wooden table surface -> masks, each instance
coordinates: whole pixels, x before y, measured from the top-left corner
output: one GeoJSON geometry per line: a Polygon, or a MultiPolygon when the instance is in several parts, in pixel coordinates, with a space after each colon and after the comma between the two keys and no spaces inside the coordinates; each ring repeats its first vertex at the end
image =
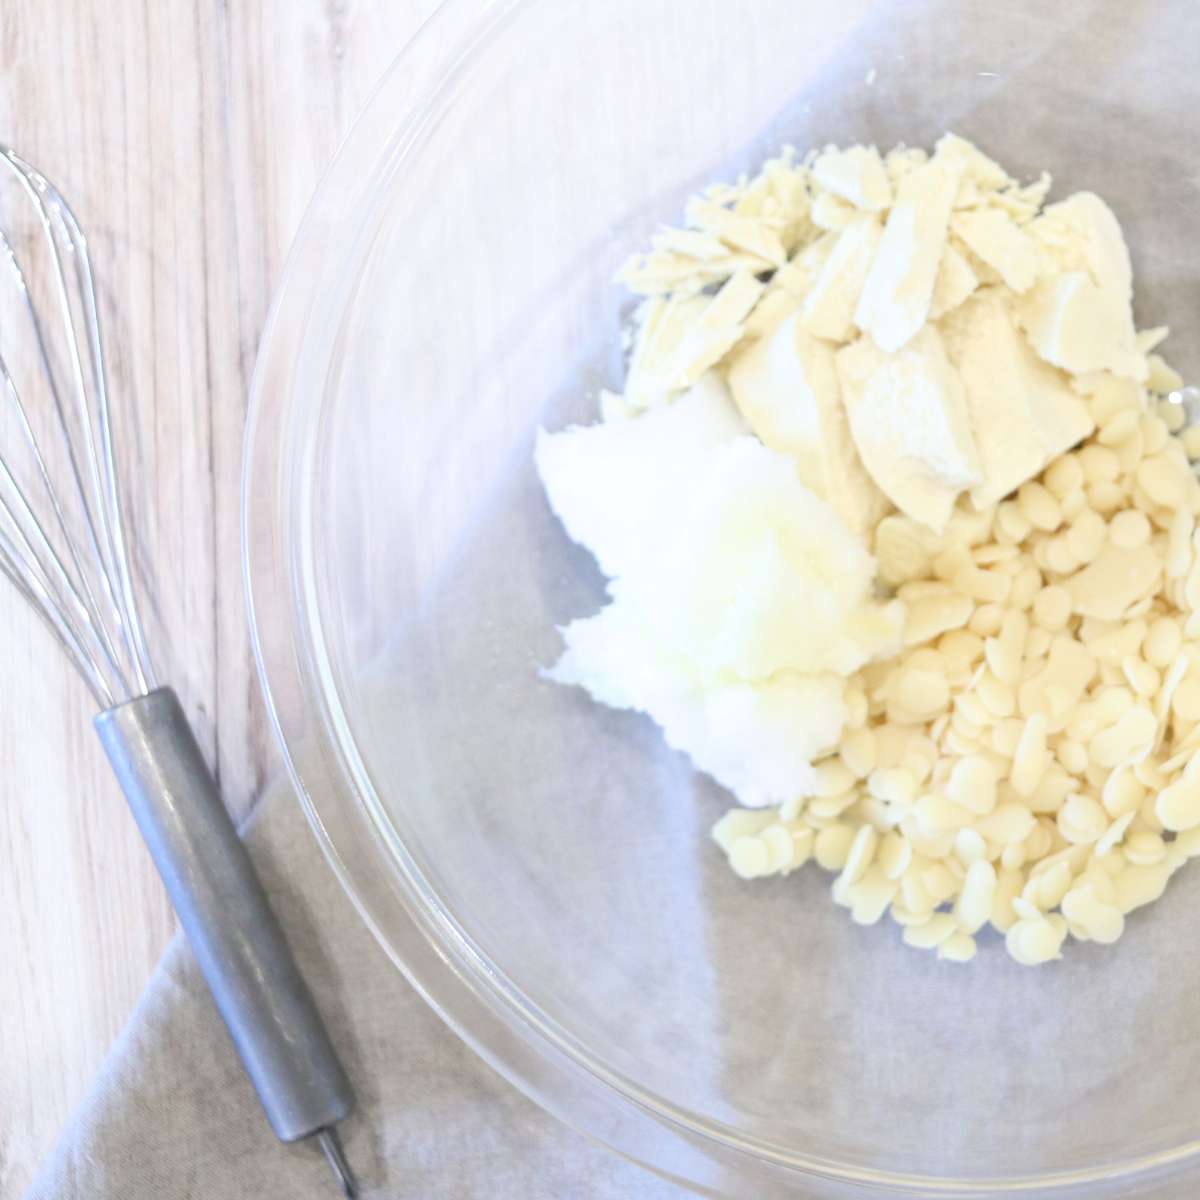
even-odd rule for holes
{"type": "MultiPolygon", "coordinates": [[[[243,813],[277,765],[252,664],[242,597],[238,510],[243,424],[260,331],[289,245],[312,189],[376,79],[432,9],[436,0],[129,0],[5,0],[0,6],[0,136],[59,183],[89,234],[100,282],[113,388],[137,413],[141,443],[133,463],[138,553],[155,566],[155,605],[150,624],[158,661],[193,716],[230,806],[243,813]]],[[[174,925],[169,905],[89,725],[94,706],[42,628],[6,585],[0,593],[0,1198],[20,1197],[129,1014],[174,925]]]]}

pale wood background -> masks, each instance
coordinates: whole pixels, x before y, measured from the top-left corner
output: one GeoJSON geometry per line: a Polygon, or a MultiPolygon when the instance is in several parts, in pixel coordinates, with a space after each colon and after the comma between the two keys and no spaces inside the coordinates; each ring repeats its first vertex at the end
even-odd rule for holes
{"type": "MultiPolygon", "coordinates": [[[[151,622],[158,662],[195,718],[230,805],[243,813],[277,763],[253,672],[245,623],[239,558],[238,487],[248,386],[263,321],[291,239],[313,187],[374,82],[428,14],[436,0],[142,0],[4,0],[0,7],[0,138],[42,168],[66,192],[89,235],[102,286],[113,389],[135,407],[141,432],[131,457],[141,553],[155,566],[157,603],[151,622]]],[[[6,588],[0,588],[0,1198],[19,1197],[127,1017],[173,926],[170,909],[90,728],[92,704],[40,626],[6,588]]]]}

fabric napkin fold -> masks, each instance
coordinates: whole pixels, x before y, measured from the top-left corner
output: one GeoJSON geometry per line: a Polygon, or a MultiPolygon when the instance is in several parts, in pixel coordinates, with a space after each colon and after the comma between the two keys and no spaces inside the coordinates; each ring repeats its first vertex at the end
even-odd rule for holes
{"type": "MultiPolygon", "coordinates": [[[[419,998],[372,938],[325,862],[288,782],[270,788],[246,832],[247,844],[356,1089],[359,1107],[341,1131],[365,1198],[564,1200],[568,1197],[631,1200],[680,1200],[686,1193],[619,1158],[548,1116],[480,1061],[419,998]]],[[[182,936],[176,935],[86,1099],[28,1192],[26,1200],[332,1200],[339,1194],[326,1164],[312,1145],[283,1146],[275,1140],[182,936]]]]}

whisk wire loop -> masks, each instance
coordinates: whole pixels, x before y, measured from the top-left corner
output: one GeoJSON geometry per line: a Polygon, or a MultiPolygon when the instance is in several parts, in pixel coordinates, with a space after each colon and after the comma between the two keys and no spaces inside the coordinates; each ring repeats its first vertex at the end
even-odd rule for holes
{"type": "Polygon", "coordinates": [[[60,493],[14,376],[0,355],[0,392],[15,422],[41,500],[35,503],[6,458],[16,452],[16,446],[0,444],[0,563],[64,646],[71,661],[103,707],[153,690],[156,678],[137,605],[117,475],[110,402],[94,277],[86,238],[64,197],[43,175],[10,149],[0,144],[0,161],[33,214],[57,332],[52,344],[65,356],[66,368],[61,373],[50,350],[52,336],[14,243],[0,224],[0,265],[17,291],[62,445],[69,492],[60,493]]]}

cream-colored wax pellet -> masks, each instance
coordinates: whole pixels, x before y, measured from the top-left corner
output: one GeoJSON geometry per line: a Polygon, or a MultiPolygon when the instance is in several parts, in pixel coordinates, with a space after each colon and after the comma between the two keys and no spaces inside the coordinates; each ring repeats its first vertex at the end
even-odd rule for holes
{"type": "Polygon", "coordinates": [[[1126,549],[1132,549],[1143,545],[1149,540],[1151,533],[1151,525],[1144,513],[1133,509],[1126,509],[1115,514],[1108,524],[1108,536],[1114,545],[1126,549]]]}
{"type": "Polygon", "coordinates": [[[1187,419],[1183,405],[1165,399],[1157,404],[1156,413],[1170,433],[1177,434],[1184,428],[1187,419]]]}
{"type": "Polygon", "coordinates": [[[813,794],[818,797],[830,797],[843,794],[854,786],[855,777],[846,765],[837,759],[827,759],[816,766],[813,794]]]}
{"type": "Polygon", "coordinates": [[[915,718],[927,718],[944,708],[949,702],[949,687],[944,674],[936,671],[907,668],[899,672],[891,695],[899,709],[915,718]]]}
{"type": "Polygon", "coordinates": [[[1136,817],[1136,810],[1130,810],[1115,820],[1097,842],[1095,848],[1096,855],[1102,857],[1109,856],[1114,848],[1121,844],[1130,825],[1136,817]]]}
{"type": "Polygon", "coordinates": [[[1066,862],[1071,868],[1072,872],[1076,874],[1083,870],[1092,852],[1090,847],[1085,845],[1068,844],[1061,849],[1044,857],[1041,861],[1030,868],[1030,874],[1041,873],[1051,870],[1058,862],[1066,862]]]}
{"type": "Polygon", "coordinates": [[[1190,461],[1194,462],[1200,458],[1200,425],[1190,425],[1180,435],[1180,443],[1183,447],[1183,451],[1188,457],[1190,461]]]}
{"type": "Polygon", "coordinates": [[[714,825],[711,831],[712,838],[727,855],[731,852],[734,844],[741,838],[753,838],[774,822],[774,815],[770,809],[735,809],[728,810],[714,825]]]}
{"type": "Polygon", "coordinates": [[[1122,622],[1101,622],[1088,617],[1081,627],[1080,636],[1087,644],[1088,650],[1101,665],[1117,666],[1124,658],[1138,653],[1147,630],[1145,623],[1135,619],[1122,622]]]}
{"type": "MultiPolygon", "coordinates": [[[[1144,442],[1139,419],[1128,436],[1112,446],[1117,454],[1122,473],[1127,475],[1133,473],[1144,454],[1144,442]]],[[[1133,493],[1137,496],[1138,486],[1135,479],[1132,486],[1133,493]]]]}
{"type": "Polygon", "coordinates": [[[984,649],[983,639],[968,630],[953,630],[941,637],[938,642],[938,651],[946,662],[951,673],[967,672],[982,657],[984,649]]]}
{"type": "Polygon", "coordinates": [[[1120,466],[1118,457],[1111,449],[1093,442],[1084,446],[1078,453],[1078,460],[1087,483],[1111,483],[1116,481],[1120,474],[1120,466]]]}
{"type": "Polygon", "coordinates": [[[1046,488],[1059,500],[1075,489],[1083,485],[1085,478],[1084,470],[1077,455],[1069,453],[1060,457],[1049,465],[1044,472],[1043,481],[1046,488]]]}
{"type": "Polygon", "coordinates": [[[975,687],[975,692],[986,708],[996,717],[1009,717],[1017,710],[1017,698],[1013,688],[1002,682],[988,669],[981,677],[975,687]]]}
{"type": "Polygon", "coordinates": [[[1161,678],[1158,671],[1148,662],[1143,659],[1130,655],[1122,658],[1121,667],[1123,675],[1138,696],[1148,699],[1154,697],[1159,691],[1161,684],[1161,678]]]}
{"type": "Polygon", "coordinates": [[[1003,604],[1008,598],[1011,589],[1012,581],[1010,577],[997,570],[980,568],[971,563],[963,568],[952,578],[951,583],[956,590],[982,604],[1003,604]]]}
{"type": "MultiPolygon", "coordinates": [[[[1048,652],[1052,643],[1052,631],[1040,624],[1031,629],[1027,637],[1024,652],[1026,660],[1033,660],[1043,658],[1048,652]]],[[[1026,673],[1032,674],[1037,669],[1041,669],[1030,662],[1026,673]]]]}
{"type": "Polygon", "coordinates": [[[974,934],[986,923],[990,915],[997,876],[992,864],[984,860],[977,860],[968,867],[954,910],[959,927],[965,933],[974,934]]]}
{"type": "Polygon", "coordinates": [[[1090,882],[1084,882],[1072,888],[1062,899],[1062,914],[1072,926],[1078,926],[1088,938],[1102,944],[1111,944],[1117,941],[1124,931],[1124,917],[1119,907],[1113,903],[1106,903],[1097,896],[1095,888],[1090,882]]]}
{"type": "Polygon", "coordinates": [[[1189,460],[1194,461],[1200,458],[1200,425],[1194,425],[1185,429],[1179,436],[1185,452],[1189,460]]]}
{"type": "Polygon", "coordinates": [[[1075,555],[1066,535],[1060,534],[1048,540],[1044,545],[1044,567],[1054,574],[1062,576],[1074,574],[1085,562],[1075,555]]]}
{"type": "Polygon", "coordinates": [[[787,874],[799,864],[795,862],[796,844],[790,831],[783,825],[777,823],[769,826],[758,835],[768,853],[768,874],[780,873],[787,874]]]}
{"type": "Polygon", "coordinates": [[[901,899],[906,910],[919,914],[931,913],[939,902],[929,893],[922,879],[923,867],[913,863],[905,872],[900,881],[901,887],[901,899]]]}
{"type": "Polygon", "coordinates": [[[1157,864],[1146,866],[1131,864],[1115,879],[1117,895],[1117,907],[1126,914],[1160,898],[1170,877],[1170,869],[1165,860],[1157,864]]]}
{"type": "Polygon", "coordinates": [[[1135,776],[1144,787],[1156,793],[1166,787],[1169,780],[1160,770],[1157,762],[1151,758],[1147,757],[1133,762],[1131,768],[1135,776]]]}
{"type": "Polygon", "coordinates": [[[961,572],[972,568],[973,564],[968,547],[963,544],[953,543],[948,545],[933,558],[932,571],[935,578],[949,583],[961,572]]]}
{"type": "Polygon", "coordinates": [[[1154,412],[1143,412],[1140,418],[1140,429],[1142,436],[1145,453],[1150,456],[1158,454],[1167,444],[1170,432],[1165,422],[1154,412]]]}
{"type": "Polygon", "coordinates": [[[1173,852],[1183,854],[1187,859],[1200,855],[1200,827],[1180,833],[1172,842],[1171,848],[1173,852]]]}
{"type": "Polygon", "coordinates": [[[936,913],[923,925],[905,928],[902,938],[905,944],[918,949],[933,949],[957,933],[957,923],[950,913],[936,913]]]}
{"type": "Polygon", "coordinates": [[[1111,725],[1095,735],[1089,744],[1089,754],[1093,762],[1099,766],[1110,769],[1121,763],[1144,755],[1154,743],[1158,729],[1158,724],[1153,712],[1141,704],[1135,704],[1111,725]]]}
{"type": "Polygon", "coordinates": [[[770,869],[768,848],[757,836],[753,837],[744,836],[736,839],[730,849],[728,859],[731,869],[742,879],[752,879],[768,874],[770,869]]]}
{"type": "Polygon", "coordinates": [[[1017,503],[1022,513],[1034,528],[1046,532],[1052,532],[1058,529],[1062,522],[1061,510],[1055,497],[1044,485],[1035,481],[1028,481],[1019,488],[1017,495],[1017,503]]]}
{"type": "Polygon", "coordinates": [[[1182,777],[1160,792],[1155,802],[1155,813],[1164,828],[1172,832],[1180,832],[1200,827],[1200,783],[1182,777]]]}
{"type": "Polygon", "coordinates": [[[954,852],[958,860],[964,867],[968,867],[975,862],[985,858],[988,850],[986,841],[974,828],[963,828],[956,833],[954,843],[954,852]]]}
{"type": "Polygon", "coordinates": [[[861,780],[867,777],[876,765],[875,735],[870,728],[857,728],[844,734],[839,747],[839,753],[841,760],[854,777],[861,780]]]}
{"type": "Polygon", "coordinates": [[[1115,818],[1137,810],[1145,796],[1145,788],[1127,765],[1121,765],[1112,771],[1103,785],[1101,796],[1102,804],[1110,816],[1115,818]]]}
{"type": "Polygon", "coordinates": [[[1085,486],[1081,486],[1070,492],[1059,501],[1061,510],[1064,520],[1072,522],[1089,508],[1085,486]]]}
{"type": "Polygon", "coordinates": [[[959,887],[959,881],[944,862],[936,862],[922,872],[922,881],[928,893],[938,904],[946,901],[956,895],[959,887]]]}
{"type": "Polygon", "coordinates": [[[1184,740],[1176,751],[1161,764],[1161,771],[1171,777],[1182,770],[1184,778],[1191,780],[1197,778],[1191,767],[1197,748],[1195,740],[1200,731],[1200,727],[1196,727],[1184,740]]]}
{"type": "Polygon", "coordinates": [[[995,722],[996,717],[977,695],[970,691],[961,693],[955,698],[953,719],[956,725],[966,722],[974,729],[962,728],[965,733],[977,733],[995,722]]]}
{"type": "Polygon", "coordinates": [[[1023,843],[1017,843],[1004,846],[1000,859],[1002,867],[1007,870],[1019,870],[1026,863],[1026,853],[1023,843]]]}
{"type": "Polygon", "coordinates": [[[1184,381],[1182,376],[1163,359],[1161,355],[1153,353],[1147,355],[1148,375],[1146,383],[1148,390],[1157,393],[1168,393],[1183,387],[1184,381]]]}
{"type": "Polygon", "coordinates": [[[1095,437],[1101,446],[1114,447],[1133,438],[1138,432],[1138,414],[1134,411],[1126,409],[1113,414],[1104,423],[1095,437]]]}
{"type": "Polygon", "coordinates": [[[937,955],[939,959],[957,963],[965,963],[974,958],[977,950],[977,943],[969,933],[961,932],[952,935],[940,943],[937,948],[937,955]]]}
{"type": "MultiPolygon", "coordinates": [[[[1095,511],[1104,516],[1111,514],[1122,508],[1126,499],[1126,491],[1116,482],[1100,480],[1089,484],[1087,490],[1088,505],[1095,511]]],[[[1117,465],[1119,471],[1119,459],[1117,465]]]]}
{"type": "MultiPolygon", "coordinates": [[[[1011,688],[1020,683],[1024,642],[1023,637],[1018,644],[1003,637],[1003,625],[1001,631],[997,636],[985,639],[985,658],[992,674],[1004,684],[1011,688]]],[[[1021,615],[1009,612],[1009,617],[1021,615]]]]}
{"type": "Polygon", "coordinates": [[[965,595],[949,592],[943,595],[929,596],[908,605],[904,637],[906,645],[917,645],[931,640],[950,630],[961,628],[966,625],[974,610],[971,598],[965,595]]]}
{"type": "Polygon", "coordinates": [[[1045,917],[1033,919],[1023,918],[1015,923],[1006,933],[1006,946],[1011,956],[1021,965],[1038,965],[1058,958],[1065,935],[1065,927],[1061,930],[1045,917]]]}
{"type": "Polygon", "coordinates": [[[1028,610],[1043,585],[1043,579],[1040,571],[1033,563],[1023,560],[1021,568],[1013,577],[1009,598],[1010,607],[1019,611],[1028,610]]]}
{"type": "Polygon", "coordinates": [[[987,759],[977,754],[957,760],[953,765],[946,787],[947,798],[964,809],[977,815],[985,815],[994,809],[996,802],[996,777],[994,769],[987,759]]]}
{"type": "Polygon", "coordinates": [[[903,905],[901,898],[897,897],[893,901],[888,912],[896,924],[904,927],[913,927],[925,924],[931,919],[932,913],[928,912],[913,913],[903,905]]]}
{"type": "Polygon", "coordinates": [[[1099,552],[1107,534],[1107,527],[1103,517],[1088,508],[1074,518],[1065,535],[1067,547],[1075,558],[1082,564],[1090,563],[1099,552]]]}
{"type": "Polygon", "coordinates": [[[1015,500],[1005,500],[997,507],[995,519],[995,528],[997,535],[1001,540],[1015,544],[1024,541],[1032,529],[1032,525],[1015,500]]]}
{"type": "Polygon", "coordinates": [[[968,631],[983,639],[998,633],[1002,625],[1006,609],[1000,603],[983,603],[976,607],[968,623],[968,631]]]}
{"type": "Polygon", "coordinates": [[[1024,883],[1024,876],[1020,870],[1010,870],[1002,867],[998,872],[996,886],[993,892],[993,904],[989,919],[994,928],[1001,933],[1006,933],[1017,920],[1017,915],[1013,908],[1013,902],[1019,895],[1024,883]]]}
{"type": "Polygon", "coordinates": [[[1065,861],[1057,861],[1047,870],[1031,876],[1022,892],[1023,898],[1034,904],[1043,912],[1050,911],[1058,905],[1071,885],[1073,874],[1070,864],[1065,861]]]}
{"type": "Polygon", "coordinates": [[[916,803],[913,810],[921,828],[924,832],[933,834],[957,830],[971,823],[973,814],[966,808],[937,793],[928,793],[920,798],[916,803]]]}
{"type": "Polygon", "coordinates": [[[1178,684],[1174,691],[1171,702],[1171,709],[1176,717],[1184,721],[1195,721],[1200,720],[1200,679],[1193,677],[1186,677],[1178,684]]]}
{"type": "Polygon", "coordinates": [[[1101,804],[1094,797],[1079,793],[1073,793],[1067,797],[1058,814],[1057,826],[1065,839],[1075,845],[1094,843],[1102,837],[1108,825],[1108,817],[1101,804]]]}
{"type": "Polygon", "coordinates": [[[918,788],[916,780],[911,771],[903,767],[894,767],[888,768],[878,767],[871,772],[867,780],[867,787],[870,794],[878,799],[908,805],[915,800],[918,788]]]}
{"type": "MultiPolygon", "coordinates": [[[[1156,532],[1168,534],[1177,511],[1163,507],[1156,507],[1148,513],[1156,532]]],[[[1147,599],[1147,608],[1155,602],[1154,597],[1147,599]]]]}
{"type": "Polygon", "coordinates": [[[1035,793],[1047,766],[1047,724],[1045,715],[1036,714],[1027,718],[1024,729],[1014,755],[1009,781],[1013,789],[1019,796],[1027,798],[1035,793]]]}
{"type": "Polygon", "coordinates": [[[937,745],[930,737],[910,736],[905,745],[900,765],[911,772],[917,781],[925,781],[940,758],[937,745]]]}
{"type": "Polygon", "coordinates": [[[911,864],[913,857],[912,845],[898,831],[891,831],[884,836],[880,842],[874,860],[888,880],[899,881],[911,864]]]}
{"type": "Polygon", "coordinates": [[[813,856],[813,849],[815,841],[815,833],[810,827],[798,821],[792,823],[788,826],[793,845],[793,866],[805,865],[813,856]]]}
{"type": "Polygon", "coordinates": [[[981,737],[967,734],[952,726],[943,737],[943,749],[955,756],[968,756],[979,752],[983,747],[981,737]]]}
{"type": "Polygon", "coordinates": [[[841,870],[845,863],[855,836],[856,831],[849,825],[842,823],[836,823],[823,829],[817,834],[814,844],[814,856],[819,865],[827,871],[841,870]]]}
{"type": "Polygon", "coordinates": [[[1082,743],[1069,738],[1062,738],[1055,749],[1055,755],[1058,761],[1068,773],[1075,775],[1081,775],[1086,771],[1088,764],[1088,756],[1086,748],[1082,743]]]}
{"type": "Polygon", "coordinates": [[[808,798],[793,796],[779,806],[779,818],[786,823],[799,820],[808,802],[808,798]]]}
{"type": "Polygon", "coordinates": [[[1166,455],[1157,454],[1143,459],[1136,468],[1136,482],[1155,504],[1174,509],[1184,501],[1186,479],[1173,460],[1166,455]]]}
{"type": "Polygon", "coordinates": [[[1192,540],[1195,529],[1195,517],[1189,510],[1181,508],[1172,514],[1169,529],[1165,571],[1168,579],[1181,579],[1187,576],[1193,560],[1193,549],[1192,540]]]}
{"type": "MultiPolygon", "coordinates": [[[[1101,729],[1114,724],[1135,707],[1136,698],[1133,692],[1124,683],[1122,675],[1122,684],[1108,684],[1092,691],[1093,698],[1086,710],[1092,715],[1101,729]]],[[[1099,764],[1108,767],[1108,763],[1099,764]]],[[[1106,666],[1103,670],[1111,669],[1106,666]]],[[[1113,675],[1117,676],[1114,668],[1113,675]]]]}
{"type": "Polygon", "coordinates": [[[892,767],[900,765],[909,748],[913,732],[911,727],[886,724],[873,726],[877,764],[881,767],[892,767]]]}
{"type": "Polygon", "coordinates": [[[912,845],[915,858],[922,862],[922,871],[928,863],[939,861],[952,852],[953,846],[954,831],[929,833],[924,830],[915,814],[910,813],[903,817],[898,827],[903,836],[907,838],[912,845]]]}
{"type": "Polygon", "coordinates": [[[990,842],[1005,847],[1025,841],[1036,826],[1036,819],[1030,808],[1025,805],[1013,802],[1000,804],[990,813],[975,822],[975,829],[990,842]]]}
{"type": "Polygon", "coordinates": [[[856,803],[859,797],[856,790],[851,789],[837,796],[811,798],[805,809],[804,818],[809,821],[818,819],[829,821],[835,819],[856,803]]]}
{"type": "Polygon", "coordinates": [[[990,747],[997,754],[1006,759],[1011,759],[1015,753],[1024,729],[1024,721],[1018,717],[1002,719],[992,728],[990,736],[990,747]]]}
{"type": "Polygon", "coordinates": [[[1025,613],[1018,610],[1010,609],[1004,617],[998,637],[1000,642],[1009,649],[1019,662],[1022,655],[1030,628],[1030,622],[1028,617],[1025,613]]]}
{"type": "Polygon", "coordinates": [[[1140,827],[1139,831],[1146,831],[1156,833],[1163,833],[1163,827],[1155,810],[1155,801],[1156,797],[1154,793],[1146,796],[1138,809],[1137,822],[1140,827]]]}
{"type": "Polygon", "coordinates": [[[1020,558],[1021,551],[1018,546],[993,542],[973,549],[972,556],[975,563],[980,567],[993,566],[999,566],[1006,563],[1010,563],[1020,558]]]}
{"type": "Polygon", "coordinates": [[[1089,389],[1088,405],[1095,423],[1101,427],[1111,416],[1124,411],[1131,411],[1137,414],[1139,407],[1139,393],[1137,387],[1129,381],[1103,377],[1094,388],[1089,389]]]}
{"type": "Polygon", "coordinates": [[[899,886],[896,882],[886,879],[877,867],[872,866],[861,879],[847,889],[847,897],[850,904],[852,921],[860,925],[871,925],[879,921],[898,892],[899,886]]]}
{"type": "Polygon", "coordinates": [[[1158,832],[1143,829],[1127,834],[1122,847],[1126,860],[1130,863],[1142,866],[1154,865],[1163,861],[1167,854],[1166,843],[1158,832]]]}

